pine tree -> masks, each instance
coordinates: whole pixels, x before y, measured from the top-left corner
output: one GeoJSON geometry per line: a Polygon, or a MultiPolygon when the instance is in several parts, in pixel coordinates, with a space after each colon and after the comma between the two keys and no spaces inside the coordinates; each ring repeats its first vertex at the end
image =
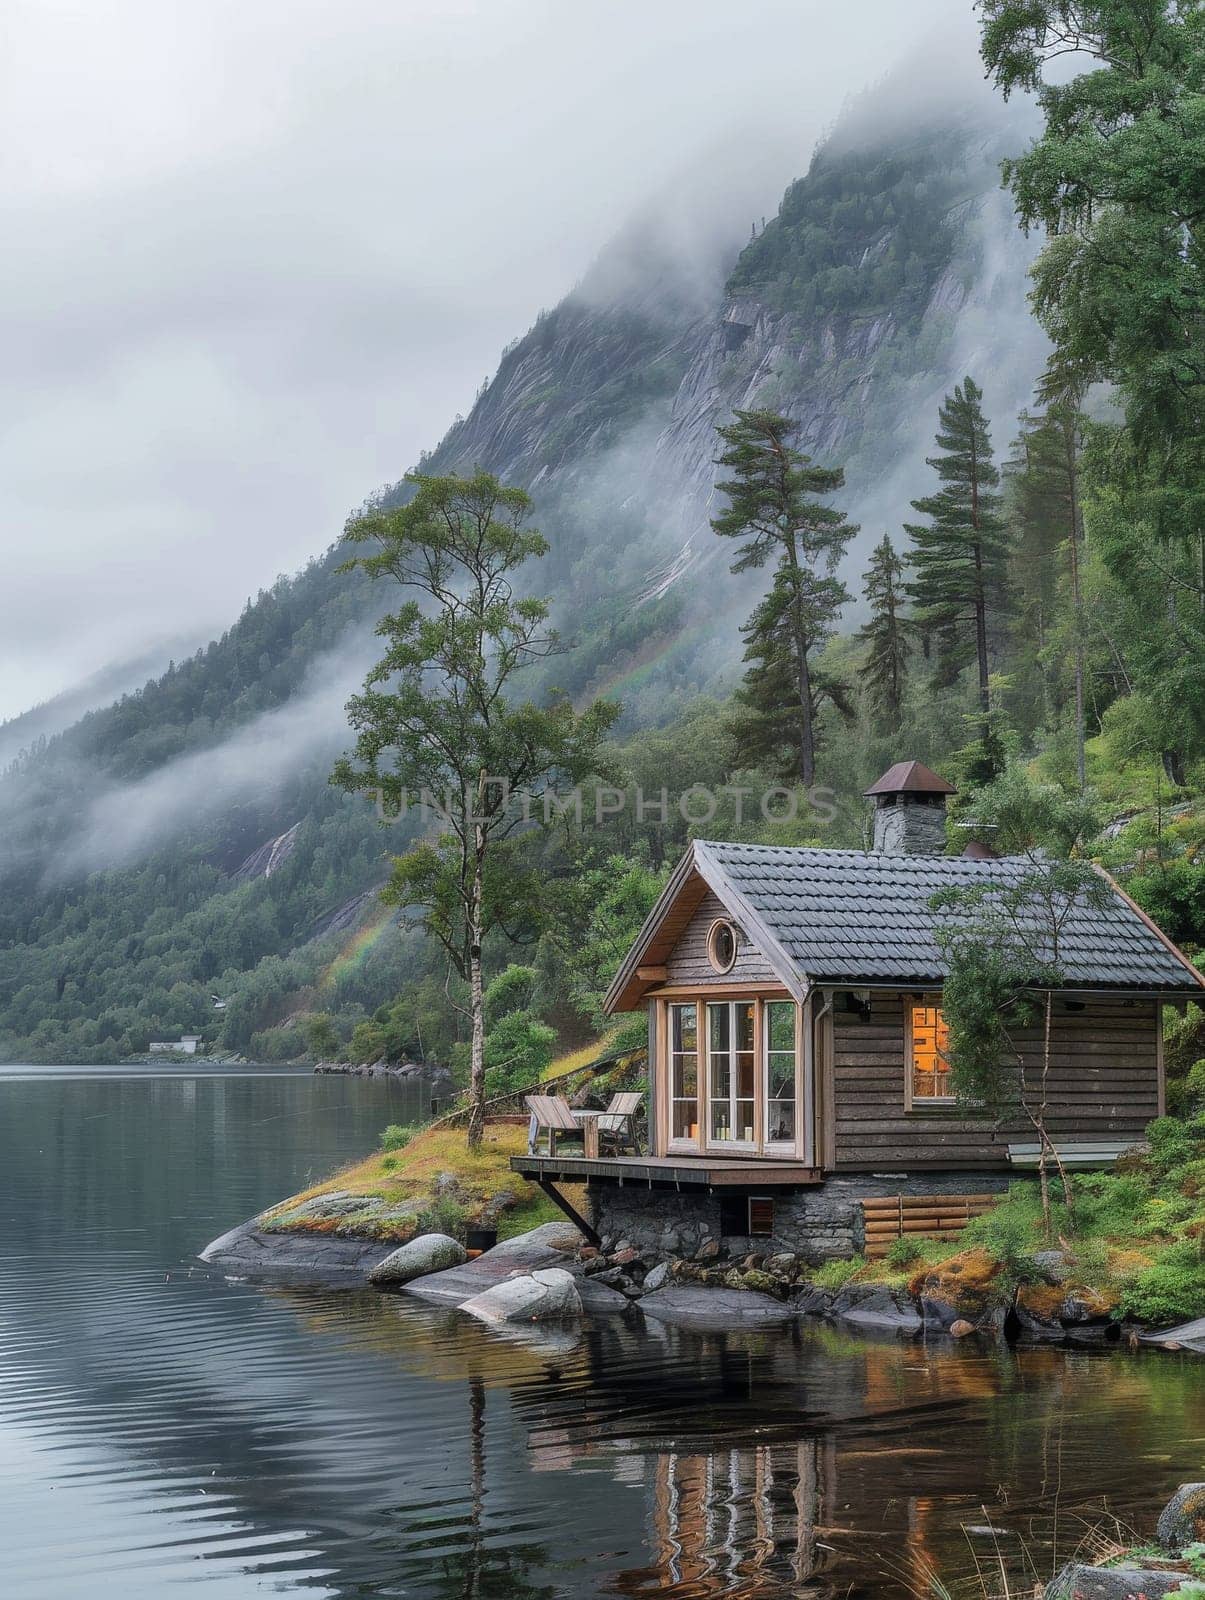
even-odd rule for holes
{"type": "MultiPolygon", "coordinates": [[[[745,711],[736,730],[737,764],[759,768],[786,782],[802,781],[800,751],[803,726],[798,697],[800,666],[793,616],[795,609],[791,570],[781,566],[770,591],[741,630],[747,640],[743,658],[750,664],[735,698],[745,711]]],[[[854,720],[855,710],[846,685],[810,661],[806,664],[808,728],[814,753],[819,744],[818,717],[826,705],[831,705],[845,720],[854,720]]],[[[813,631],[805,636],[816,639],[824,618],[849,598],[843,587],[832,577],[818,578],[802,570],[796,575],[808,591],[800,603],[813,631]]]]}
{"type": "Polygon", "coordinates": [[[816,466],[793,446],[800,424],[770,410],[736,410],[734,422],[717,430],[727,448],[717,460],[735,476],[716,485],[729,499],[729,507],[711,522],[717,535],[744,540],[731,570],[737,573],[776,561],[774,585],[745,626],[747,660],[752,661],[743,689],[760,731],[749,739],[767,751],[790,749],[790,771],[807,788],[815,782],[816,718],[818,705],[834,697],[832,684],[817,682],[812,656],[832,633],[841,608],[851,597],[833,572],[856,528],[840,512],[814,497],[830,494],[844,484],[843,471],[816,466]]]}
{"type": "MultiPolygon", "coordinates": [[[[1065,641],[1059,640],[1061,614],[1069,624],[1070,670],[1075,722],[1077,777],[1081,793],[1086,785],[1085,736],[1086,663],[1082,573],[1084,531],[1081,501],[1080,464],[1084,441],[1084,422],[1078,390],[1052,365],[1043,377],[1038,398],[1047,404],[1044,414],[1022,414],[1014,494],[1018,531],[1017,550],[1020,586],[1026,597],[1025,633],[1036,645],[1040,656],[1053,656],[1056,673],[1065,670],[1065,641]]],[[[1057,714],[1062,706],[1057,682],[1047,710],[1057,714]]]]}
{"type": "Polygon", "coordinates": [[[904,599],[903,582],[904,564],[888,536],[884,536],[872,553],[871,564],[863,575],[864,593],[871,609],[870,619],[859,631],[858,636],[867,647],[866,658],[859,671],[872,712],[888,733],[898,732],[901,720],[904,691],[912,645],[913,624],[903,614],[904,599]]]}
{"type": "Polygon", "coordinates": [[[917,622],[930,632],[936,652],[938,685],[951,685],[968,665],[976,665],[979,707],[985,718],[990,708],[989,677],[990,637],[999,630],[1006,608],[1009,541],[1000,510],[999,473],[994,463],[987,422],[981,408],[982,392],[969,376],[941,403],[936,441],[941,454],[927,459],[942,481],[938,493],[912,502],[914,510],[930,519],[928,523],[904,525],[915,546],[910,561],[914,576],[905,588],[917,607],[917,622]]]}

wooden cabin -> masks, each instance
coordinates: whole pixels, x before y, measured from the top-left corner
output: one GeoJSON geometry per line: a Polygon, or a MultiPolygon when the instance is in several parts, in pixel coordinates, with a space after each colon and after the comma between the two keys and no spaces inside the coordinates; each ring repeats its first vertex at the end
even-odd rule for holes
{"type": "MultiPolygon", "coordinates": [[[[765,1239],[816,1259],[862,1247],[867,1209],[897,1202],[902,1225],[906,1206],[955,1222],[1037,1159],[1032,1126],[1019,1110],[1003,1120],[954,1099],[941,1008],[943,967],[930,900],[940,889],[1014,880],[1024,864],[977,849],[960,857],[945,855],[945,801],[953,787],[916,761],[893,766],[867,793],[875,805],[873,850],[852,851],[695,841],[687,850],[616,975],[604,1004],[612,1014],[646,1008],[649,1022],[648,1152],[640,1157],[523,1157],[514,1165],[538,1181],[588,1183],[596,1228],[669,1253],[691,1253],[709,1240],[765,1239]]],[[[1107,905],[1075,911],[1063,932],[1065,987],[1056,998],[1046,1123],[1068,1164],[1099,1165],[1141,1139],[1147,1122],[1164,1111],[1161,1006],[1201,996],[1205,978],[1111,879],[1107,905]]],[[[1022,1053],[1039,1067],[1043,1039],[1037,1026],[1019,1037],[1022,1053]]]]}

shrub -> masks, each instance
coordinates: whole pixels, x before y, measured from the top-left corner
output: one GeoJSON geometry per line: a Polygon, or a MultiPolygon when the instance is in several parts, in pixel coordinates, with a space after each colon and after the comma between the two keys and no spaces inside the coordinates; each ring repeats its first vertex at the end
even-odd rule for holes
{"type": "Polygon", "coordinates": [[[441,1233],[463,1241],[468,1220],[468,1214],[463,1204],[451,1196],[445,1195],[434,1198],[429,1207],[421,1213],[418,1219],[418,1233],[441,1233]]]}
{"type": "Polygon", "coordinates": [[[1041,1211],[1037,1185],[1014,1184],[1007,1196],[994,1208],[971,1221],[963,1232],[963,1244],[981,1247],[1000,1267],[1005,1278],[1015,1283],[1029,1281],[1038,1276],[1033,1260],[1033,1248],[1041,1233],[1041,1211]]]}
{"type": "Polygon", "coordinates": [[[1165,1116],[1157,1119],[1148,1124],[1145,1131],[1150,1150],[1149,1163],[1157,1171],[1164,1176],[1174,1168],[1190,1160],[1197,1152],[1192,1134],[1188,1126],[1177,1118],[1165,1116]]]}
{"type": "Polygon", "coordinates": [[[1075,1223],[1077,1232],[1084,1235],[1116,1238],[1140,1236],[1149,1231],[1151,1224],[1149,1213],[1150,1188],[1145,1176],[1138,1172],[1101,1171],[1076,1175],[1073,1180],[1076,1203],[1075,1223]]]}
{"type": "Polygon", "coordinates": [[[404,1150],[418,1132],[419,1128],[412,1126],[388,1125],[381,1136],[381,1148],[389,1152],[404,1150]]]}
{"type": "Polygon", "coordinates": [[[813,1275],[812,1280],[815,1286],[823,1290],[836,1290],[841,1288],[866,1265],[865,1258],[859,1254],[847,1260],[831,1260],[824,1263],[813,1275]]]}
{"type": "Polygon", "coordinates": [[[397,1165],[397,1158],[393,1155],[388,1155],[383,1157],[380,1163],[381,1169],[385,1171],[393,1171],[397,1165]]]}
{"type": "Polygon", "coordinates": [[[1151,1266],[1134,1277],[1122,1287],[1120,1308],[1124,1315],[1158,1326],[1165,1326],[1205,1315],[1205,1265],[1194,1243],[1181,1242],[1172,1246],[1151,1266]]]}
{"type": "Polygon", "coordinates": [[[926,1254],[923,1242],[915,1236],[904,1235],[892,1241],[887,1251],[886,1260],[893,1268],[904,1269],[924,1259],[926,1254]]]}

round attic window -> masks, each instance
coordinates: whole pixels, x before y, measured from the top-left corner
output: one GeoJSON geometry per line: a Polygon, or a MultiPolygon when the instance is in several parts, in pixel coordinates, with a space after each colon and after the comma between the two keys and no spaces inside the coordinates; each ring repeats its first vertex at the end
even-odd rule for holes
{"type": "Polygon", "coordinates": [[[722,919],[714,922],[709,930],[707,942],[708,959],[716,973],[724,974],[730,971],[735,963],[737,952],[737,933],[732,923],[722,919]]]}

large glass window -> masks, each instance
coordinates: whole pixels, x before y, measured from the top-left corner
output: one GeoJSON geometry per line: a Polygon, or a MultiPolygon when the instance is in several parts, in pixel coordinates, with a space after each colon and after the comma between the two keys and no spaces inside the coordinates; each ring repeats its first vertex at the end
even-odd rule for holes
{"type": "Polygon", "coordinates": [[[948,1031],[939,1006],[930,1000],[922,1002],[911,1002],[910,1027],[911,1040],[909,1070],[911,1074],[911,1097],[914,1102],[927,1102],[952,1098],[948,1052],[948,1031]]]}
{"type": "Polygon", "coordinates": [[[671,1005],[669,1009],[671,1112],[671,1138],[676,1141],[698,1143],[698,1064],[697,1009],[694,1002],[671,1005]]]}
{"type": "Polygon", "coordinates": [[[797,1071],[796,1036],[796,1006],[792,1001],[768,1001],[765,1006],[764,1022],[766,1046],[767,1097],[765,1138],[767,1143],[794,1146],[796,1141],[796,1093],[797,1071]]]}
{"type": "Polygon", "coordinates": [[[708,1044],[709,1138],[711,1143],[738,1143],[752,1145],[755,1138],[756,1070],[754,1048],[754,1004],[750,1002],[708,1002],[707,1009],[708,1044]]]}

